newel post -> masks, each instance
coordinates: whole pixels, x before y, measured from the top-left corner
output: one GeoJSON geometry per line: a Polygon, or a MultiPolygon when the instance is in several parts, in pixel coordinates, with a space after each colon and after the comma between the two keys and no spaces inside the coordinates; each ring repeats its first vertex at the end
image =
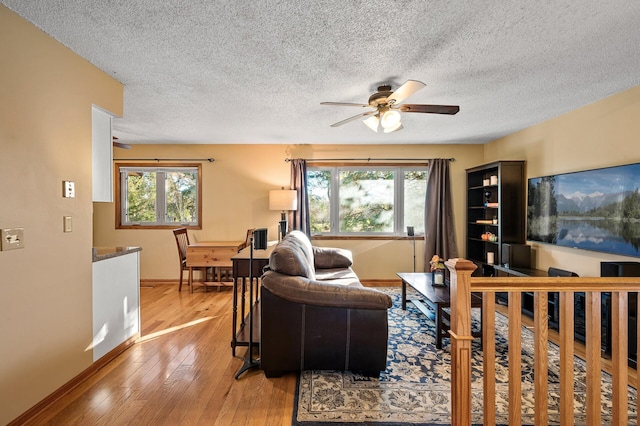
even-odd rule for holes
{"type": "Polygon", "coordinates": [[[451,367],[451,405],[452,425],[471,425],[471,345],[473,338],[471,328],[471,300],[470,281],[471,275],[477,267],[473,262],[465,259],[448,259],[445,263],[450,272],[450,315],[451,367]]]}

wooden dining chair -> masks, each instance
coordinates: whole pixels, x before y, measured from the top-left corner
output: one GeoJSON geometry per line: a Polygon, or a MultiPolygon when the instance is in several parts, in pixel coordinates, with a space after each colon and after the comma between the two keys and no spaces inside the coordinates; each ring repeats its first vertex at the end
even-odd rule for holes
{"type": "MultiPolygon", "coordinates": [[[[224,280],[229,281],[233,281],[233,267],[219,267],[215,268],[214,272],[217,276],[220,281],[224,280]]],[[[238,252],[245,248],[249,246],[255,228],[251,228],[247,230],[246,237],[245,241],[238,247],[238,252]]]]}
{"type": "Polygon", "coordinates": [[[238,251],[239,251],[249,246],[251,242],[251,239],[253,235],[255,228],[251,228],[247,230],[247,232],[245,242],[239,247],[238,251]]]}
{"type": "MultiPolygon", "coordinates": [[[[187,231],[187,228],[180,228],[173,230],[177,245],[180,264],[180,274],[179,291],[181,291],[183,280],[183,275],[184,271],[190,271],[191,268],[187,267],[186,261],[186,257],[187,247],[189,244],[189,239],[187,231]]],[[[207,273],[206,272],[203,268],[203,273],[207,273]]]]}

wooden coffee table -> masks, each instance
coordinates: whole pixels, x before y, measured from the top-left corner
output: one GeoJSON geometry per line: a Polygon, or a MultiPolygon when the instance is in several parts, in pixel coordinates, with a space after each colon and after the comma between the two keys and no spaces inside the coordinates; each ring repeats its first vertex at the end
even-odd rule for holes
{"type": "MultiPolygon", "coordinates": [[[[450,306],[449,286],[432,286],[432,273],[396,273],[402,279],[402,309],[406,311],[406,286],[408,285],[417,291],[423,297],[409,300],[423,313],[428,316],[432,315],[427,306],[431,307],[435,312],[436,338],[436,348],[442,349],[442,338],[449,338],[448,328],[450,321],[450,314],[448,310],[450,306]]],[[[480,319],[482,319],[482,298],[476,294],[472,294],[471,303],[471,307],[480,309],[480,319]]],[[[482,320],[480,320],[480,331],[472,333],[474,337],[482,337],[482,320]]]]}

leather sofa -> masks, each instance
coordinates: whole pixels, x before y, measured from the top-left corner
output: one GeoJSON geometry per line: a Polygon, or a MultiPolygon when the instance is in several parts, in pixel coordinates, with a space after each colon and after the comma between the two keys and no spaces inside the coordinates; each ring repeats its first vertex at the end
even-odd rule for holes
{"type": "Polygon", "coordinates": [[[352,371],[376,377],[386,366],[388,329],[387,312],[392,302],[389,296],[375,289],[364,287],[351,267],[352,263],[351,252],[343,249],[312,246],[306,235],[298,231],[292,231],[283,238],[271,253],[268,266],[262,277],[260,302],[261,316],[260,347],[261,367],[267,377],[277,377],[288,371],[315,370],[331,370],[352,371]]]}

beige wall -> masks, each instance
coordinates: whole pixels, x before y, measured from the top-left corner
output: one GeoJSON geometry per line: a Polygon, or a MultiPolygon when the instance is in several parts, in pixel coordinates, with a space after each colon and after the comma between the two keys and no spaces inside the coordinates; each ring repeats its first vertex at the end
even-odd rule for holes
{"type": "MultiPolygon", "coordinates": [[[[277,239],[277,224],[280,216],[279,212],[268,210],[268,191],[289,185],[290,163],[284,162],[285,158],[423,158],[454,157],[455,161],[451,164],[451,173],[455,192],[454,207],[461,213],[455,216],[458,229],[464,230],[464,191],[465,169],[482,163],[483,147],[479,145],[357,145],[350,146],[268,145],[192,145],[188,146],[136,145],[130,150],[116,150],[114,156],[124,158],[215,158],[215,163],[203,163],[203,230],[189,231],[193,240],[243,240],[248,227],[268,227],[270,239],[277,239]]],[[[113,203],[96,203],[94,215],[94,238],[96,245],[139,245],[143,247],[141,255],[141,279],[178,280],[179,268],[175,242],[170,230],[115,230],[115,207],[113,203]]],[[[374,241],[352,240],[322,240],[313,243],[318,245],[343,247],[352,250],[354,255],[354,268],[362,279],[397,279],[396,272],[413,270],[413,242],[409,240],[378,240],[374,241]]],[[[416,241],[418,270],[422,267],[422,241],[416,241]]],[[[463,244],[463,235],[458,233],[459,244],[463,244]]]]}
{"type": "MultiPolygon", "coordinates": [[[[640,132],[640,86],[599,101],[496,141],[485,146],[485,161],[516,159],[523,159],[527,161],[526,170],[527,177],[536,177],[550,174],[579,171],[602,167],[640,162],[640,151],[638,143],[640,132]]],[[[545,270],[551,265],[571,270],[583,276],[600,276],[600,262],[604,260],[622,260],[639,261],[640,259],[541,244],[531,243],[534,249],[535,267],[545,270]]]]}
{"type": "Polygon", "coordinates": [[[102,72],[5,8],[0,4],[0,141],[0,180],[3,186],[0,204],[0,228],[24,227],[26,248],[19,250],[0,252],[0,388],[0,424],[6,424],[91,365],[92,352],[86,348],[92,343],[91,280],[92,215],[91,188],[91,105],[95,104],[116,114],[122,114],[122,86],[102,72]],[[75,181],[77,198],[62,199],[62,180],[75,181]],[[73,217],[73,233],[62,233],[63,218],[66,214],[73,217]]]}

